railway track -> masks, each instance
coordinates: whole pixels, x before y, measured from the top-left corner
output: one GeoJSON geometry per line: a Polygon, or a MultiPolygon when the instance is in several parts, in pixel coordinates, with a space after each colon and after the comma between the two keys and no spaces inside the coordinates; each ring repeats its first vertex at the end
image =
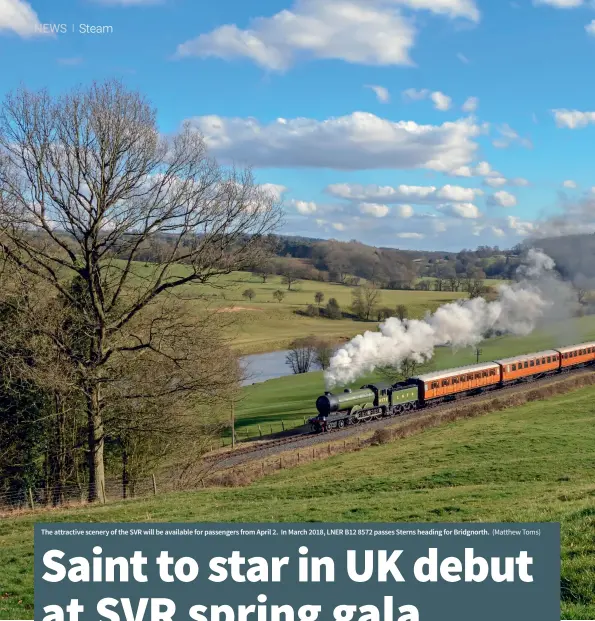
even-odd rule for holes
{"type": "Polygon", "coordinates": [[[304,431],[293,436],[263,442],[259,442],[255,445],[243,447],[224,453],[206,456],[203,460],[211,465],[216,470],[221,470],[251,461],[290,450],[326,443],[335,439],[343,439],[363,432],[367,432],[410,420],[429,411],[436,411],[450,408],[460,403],[472,401],[481,401],[501,396],[529,390],[537,386],[542,386],[559,381],[570,375],[590,374],[594,372],[593,367],[587,367],[567,371],[497,389],[493,389],[476,395],[462,396],[454,400],[433,405],[396,416],[378,419],[367,423],[330,430],[320,434],[304,431]]]}

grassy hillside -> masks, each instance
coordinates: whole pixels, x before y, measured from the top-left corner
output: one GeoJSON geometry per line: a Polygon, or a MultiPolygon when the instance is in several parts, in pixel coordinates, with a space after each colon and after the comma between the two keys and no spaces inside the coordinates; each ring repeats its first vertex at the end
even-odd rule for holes
{"type": "MultiPolygon", "coordinates": [[[[314,403],[317,397],[325,391],[322,372],[313,372],[307,374],[284,377],[245,387],[242,392],[243,397],[237,407],[237,427],[241,438],[245,432],[243,428],[248,428],[247,435],[257,435],[259,424],[265,434],[273,423],[273,431],[279,431],[281,419],[287,427],[301,425],[305,417],[312,417],[315,413],[314,403]]],[[[480,346],[481,352],[480,361],[492,360],[519,354],[533,352],[552,347],[577,343],[583,340],[595,340],[595,316],[590,316],[549,326],[547,330],[538,331],[526,337],[505,336],[484,341],[480,346]]],[[[471,348],[454,352],[449,348],[440,348],[436,352],[430,368],[437,370],[476,363],[476,353],[471,348]]],[[[352,387],[359,387],[369,381],[379,378],[378,374],[359,379],[352,387]]]]}
{"type": "Polygon", "coordinates": [[[33,523],[38,520],[95,522],[100,521],[389,521],[393,522],[424,521],[559,521],[562,525],[562,599],[563,619],[595,619],[595,425],[595,389],[587,388],[562,396],[436,428],[394,443],[374,447],[283,471],[240,489],[203,490],[110,505],[6,519],[0,523],[0,567],[4,568],[0,580],[0,619],[31,618],[33,599],[33,523]]]}

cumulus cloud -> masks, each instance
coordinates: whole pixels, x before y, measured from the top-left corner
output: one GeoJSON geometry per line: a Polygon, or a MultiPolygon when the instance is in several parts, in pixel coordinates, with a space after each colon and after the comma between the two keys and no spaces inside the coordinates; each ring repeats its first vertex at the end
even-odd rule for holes
{"type": "Polygon", "coordinates": [[[291,203],[294,208],[302,215],[308,215],[312,214],[316,212],[318,208],[316,202],[308,202],[300,200],[292,200],[291,203]]]}
{"type": "Polygon", "coordinates": [[[561,128],[576,129],[583,128],[592,123],[595,123],[595,112],[589,111],[584,111],[561,109],[556,109],[551,112],[553,112],[557,126],[561,128]]]}
{"type": "Polygon", "coordinates": [[[400,185],[395,187],[389,186],[380,186],[372,184],[364,186],[359,184],[342,183],[329,185],[325,188],[325,192],[335,197],[353,201],[393,204],[398,203],[432,203],[446,201],[453,201],[470,202],[484,193],[481,189],[467,188],[448,184],[440,188],[433,186],[418,186],[400,185]]]}
{"type": "Polygon", "coordinates": [[[212,154],[222,159],[238,161],[257,167],[315,167],[348,170],[385,168],[398,169],[422,168],[446,173],[469,163],[473,158],[478,144],[472,139],[480,134],[481,128],[468,118],[439,125],[420,125],[412,121],[390,121],[365,112],[355,112],[346,116],[321,121],[307,118],[279,119],[266,125],[253,118],[226,118],[213,115],[194,118],[190,120],[192,126],[202,133],[212,154]]]}
{"type": "Polygon", "coordinates": [[[376,85],[366,85],[366,88],[370,89],[375,93],[377,98],[380,103],[388,103],[390,100],[390,95],[388,89],[384,87],[376,85]]]}
{"type": "Polygon", "coordinates": [[[29,3],[24,0],[0,0],[0,35],[3,32],[11,32],[25,38],[42,35],[43,33],[36,30],[41,25],[37,15],[29,3]]]}
{"type": "Polygon", "coordinates": [[[471,203],[447,203],[449,204],[438,205],[436,209],[448,215],[455,217],[466,219],[476,219],[481,217],[482,215],[477,206],[471,203]]]}
{"type": "Polygon", "coordinates": [[[359,209],[362,214],[369,215],[377,218],[381,218],[386,216],[390,211],[388,206],[383,204],[371,203],[362,203],[359,205],[359,209]]]}
{"type": "Polygon", "coordinates": [[[502,207],[507,208],[513,207],[517,205],[517,198],[512,194],[506,191],[499,191],[490,196],[488,200],[489,204],[502,207]]]}
{"type": "Polygon", "coordinates": [[[496,176],[490,177],[485,178],[483,183],[488,186],[494,188],[501,187],[505,185],[509,185],[517,187],[525,187],[529,185],[529,181],[526,179],[520,177],[509,179],[500,175],[496,176]]]}
{"type": "Polygon", "coordinates": [[[536,231],[536,227],[534,223],[527,221],[523,221],[519,218],[514,216],[508,216],[506,220],[507,220],[508,228],[515,234],[521,237],[528,237],[532,235],[536,231]]]}
{"type": "Polygon", "coordinates": [[[434,104],[435,109],[442,111],[446,111],[450,109],[452,100],[450,97],[439,91],[432,93],[431,98],[434,104]]]}
{"type": "Polygon", "coordinates": [[[462,110],[469,113],[474,112],[477,110],[479,103],[479,99],[476,97],[469,97],[464,103],[462,107],[462,110]]]}
{"type": "Polygon", "coordinates": [[[271,17],[259,17],[252,20],[248,28],[242,29],[233,24],[224,25],[179,45],[177,49],[177,57],[216,57],[228,60],[244,57],[269,70],[282,71],[287,69],[300,57],[341,60],[368,65],[411,65],[410,54],[417,33],[411,20],[401,14],[400,7],[415,11],[423,10],[449,17],[461,17],[476,23],[481,16],[473,0],[324,0],[296,0],[291,8],[282,10],[271,17]]]}
{"type": "Polygon", "coordinates": [[[399,216],[406,219],[411,218],[414,214],[414,210],[412,206],[407,204],[402,204],[404,205],[399,205],[397,208],[397,212],[399,216]]]}
{"type": "Polygon", "coordinates": [[[595,36],[595,20],[592,20],[590,23],[585,26],[585,29],[589,35],[594,36],[595,36]]]}
{"type": "Polygon", "coordinates": [[[281,200],[282,196],[288,189],[285,185],[266,183],[260,185],[260,188],[267,192],[274,197],[277,201],[281,200]]]}
{"type": "Polygon", "coordinates": [[[563,187],[567,189],[576,189],[577,187],[577,185],[575,181],[571,180],[567,180],[563,182],[563,187]]]}
{"type": "Polygon", "coordinates": [[[403,232],[395,234],[397,237],[403,239],[424,239],[425,235],[415,232],[403,232]]]}
{"type": "Polygon", "coordinates": [[[431,92],[427,89],[420,89],[410,88],[405,90],[402,94],[403,98],[407,101],[419,101],[425,99],[429,96],[431,92]]]}

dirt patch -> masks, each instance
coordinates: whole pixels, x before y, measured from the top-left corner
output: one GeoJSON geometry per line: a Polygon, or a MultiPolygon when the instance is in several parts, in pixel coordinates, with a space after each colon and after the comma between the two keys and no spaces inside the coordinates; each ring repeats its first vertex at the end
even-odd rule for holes
{"type": "Polygon", "coordinates": [[[264,309],[258,308],[254,308],[239,306],[230,306],[232,307],[227,307],[219,309],[217,312],[233,312],[248,311],[263,312],[264,309]]]}

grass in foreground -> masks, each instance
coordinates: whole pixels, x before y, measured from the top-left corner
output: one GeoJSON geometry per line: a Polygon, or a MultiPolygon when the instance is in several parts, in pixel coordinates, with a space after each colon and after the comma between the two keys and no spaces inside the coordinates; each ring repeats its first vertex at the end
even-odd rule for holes
{"type": "MultiPolygon", "coordinates": [[[[236,424],[240,439],[246,434],[250,436],[258,435],[259,424],[264,434],[269,432],[271,427],[276,432],[281,430],[281,420],[287,428],[303,425],[304,419],[316,415],[315,404],[316,399],[325,389],[322,371],[305,374],[288,376],[244,387],[242,397],[236,408],[237,417],[236,424]]],[[[595,340],[595,316],[590,316],[549,326],[547,330],[538,331],[526,337],[506,336],[487,340],[480,344],[481,353],[479,361],[487,361],[564,345],[577,343],[587,340],[595,340]]],[[[439,348],[436,352],[430,367],[433,371],[475,363],[477,359],[475,350],[469,349],[454,352],[449,348],[439,348]]],[[[370,381],[385,379],[376,374],[357,380],[351,387],[359,387],[370,381]]],[[[364,331],[366,327],[361,325],[360,331],[364,331]]]]}
{"type": "Polygon", "coordinates": [[[150,499],[4,520],[0,525],[0,593],[8,593],[0,601],[0,619],[31,618],[33,601],[33,522],[40,521],[116,522],[147,521],[221,521],[244,522],[254,521],[421,522],[524,521],[560,521],[562,526],[562,610],[564,619],[595,619],[595,425],[595,388],[587,388],[555,398],[435,428],[397,442],[342,455],[274,474],[244,488],[181,493],[150,499]]]}

